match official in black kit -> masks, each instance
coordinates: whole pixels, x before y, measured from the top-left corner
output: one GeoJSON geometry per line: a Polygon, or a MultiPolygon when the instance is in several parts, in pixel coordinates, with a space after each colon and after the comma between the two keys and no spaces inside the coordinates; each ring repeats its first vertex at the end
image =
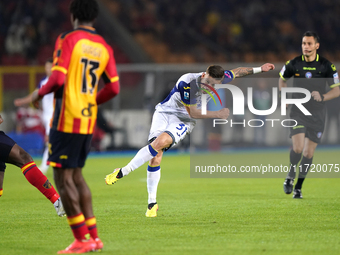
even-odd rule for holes
{"type": "MultiPolygon", "coordinates": [[[[292,194],[294,181],[297,172],[299,172],[298,180],[294,188],[294,193],[293,198],[302,198],[301,188],[313,159],[314,152],[321,139],[324,130],[326,113],[325,101],[338,97],[340,94],[338,73],[335,66],[328,60],[320,56],[317,52],[320,46],[320,40],[318,36],[315,32],[308,31],[303,34],[302,41],[302,55],[296,57],[285,64],[280,72],[279,86],[279,90],[287,86],[286,80],[294,76],[293,87],[306,88],[311,94],[311,99],[303,105],[312,115],[305,115],[294,105],[291,107],[290,118],[297,121],[297,125],[291,128],[290,135],[292,139],[293,148],[290,152],[290,170],[284,182],[283,188],[286,194],[292,194]],[[326,93],[326,83],[331,89],[326,93]],[[300,161],[300,166],[297,165],[300,161]]],[[[293,98],[301,98],[305,96],[300,93],[293,93],[293,98]]]]}

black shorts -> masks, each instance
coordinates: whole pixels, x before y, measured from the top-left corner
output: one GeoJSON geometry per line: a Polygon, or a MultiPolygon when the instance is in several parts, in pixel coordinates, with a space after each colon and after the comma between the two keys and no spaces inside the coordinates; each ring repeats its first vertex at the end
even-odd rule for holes
{"type": "Polygon", "coordinates": [[[316,143],[320,143],[321,139],[324,129],[325,123],[326,111],[327,110],[324,109],[316,111],[311,111],[312,116],[306,116],[302,114],[304,113],[298,113],[294,111],[291,112],[290,117],[292,119],[296,120],[297,124],[295,127],[291,127],[290,137],[297,134],[301,133],[305,133],[305,137],[316,143]]]}
{"type": "Polygon", "coordinates": [[[82,168],[85,164],[86,159],[88,154],[90,150],[90,146],[92,135],[77,134],[60,132],[54,129],[51,129],[49,137],[49,156],[47,164],[53,167],[64,168],[75,168],[79,167],[82,168]]]}
{"type": "Polygon", "coordinates": [[[6,167],[5,163],[7,162],[9,154],[13,147],[16,143],[14,140],[9,137],[2,131],[0,131],[0,152],[1,150],[0,157],[0,171],[4,171],[6,167]]]}

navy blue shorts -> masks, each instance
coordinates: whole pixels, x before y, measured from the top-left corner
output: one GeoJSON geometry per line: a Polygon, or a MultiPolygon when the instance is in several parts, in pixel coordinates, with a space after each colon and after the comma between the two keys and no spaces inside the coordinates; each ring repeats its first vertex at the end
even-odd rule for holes
{"type": "Polygon", "coordinates": [[[11,150],[16,143],[14,140],[9,137],[2,131],[0,131],[0,167],[0,171],[4,171],[6,167],[5,163],[6,163],[11,150]]]}
{"type": "Polygon", "coordinates": [[[62,168],[75,168],[79,167],[82,168],[85,164],[86,159],[89,152],[91,143],[92,135],[77,134],[60,132],[52,128],[49,135],[49,156],[47,164],[53,167],[62,168]]]}

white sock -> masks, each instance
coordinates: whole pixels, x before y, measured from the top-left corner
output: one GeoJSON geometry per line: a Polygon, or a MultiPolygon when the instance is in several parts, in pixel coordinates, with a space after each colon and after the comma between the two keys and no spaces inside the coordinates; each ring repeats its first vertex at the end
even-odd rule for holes
{"type": "Polygon", "coordinates": [[[48,147],[46,147],[43,154],[41,165],[39,166],[39,170],[40,169],[42,173],[46,173],[49,167],[47,164],[48,154],[48,147]]]}
{"type": "Polygon", "coordinates": [[[151,145],[146,145],[138,151],[134,158],[124,167],[122,168],[122,172],[123,176],[127,175],[132,171],[133,171],[156,156],[158,153],[157,151],[153,149],[151,145]]]}
{"type": "Polygon", "coordinates": [[[157,190],[161,175],[161,170],[160,166],[154,167],[148,166],[147,177],[147,181],[148,199],[148,204],[152,203],[156,203],[157,190]]]}

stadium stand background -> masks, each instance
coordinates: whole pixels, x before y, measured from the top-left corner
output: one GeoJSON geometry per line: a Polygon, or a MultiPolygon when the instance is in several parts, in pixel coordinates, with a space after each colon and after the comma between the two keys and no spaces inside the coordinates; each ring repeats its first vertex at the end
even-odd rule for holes
{"type": "MultiPolygon", "coordinates": [[[[195,1],[185,0],[101,0],[107,9],[133,36],[136,40],[151,57],[154,62],[161,63],[232,62],[278,62],[293,57],[300,52],[301,35],[307,30],[314,30],[319,33],[322,45],[319,53],[332,61],[340,61],[340,50],[337,46],[337,36],[340,32],[340,22],[338,22],[338,13],[340,13],[340,2],[330,0],[288,1],[254,0],[199,0],[195,1]]],[[[71,29],[68,13],[69,0],[52,1],[22,0],[15,1],[3,0],[0,3],[0,21],[2,25],[0,29],[1,61],[2,65],[42,64],[53,50],[53,43],[60,32],[71,29]]],[[[113,43],[118,64],[130,62],[123,53],[125,49],[119,49],[113,43]]]]}
{"type": "MultiPolygon", "coordinates": [[[[185,0],[99,0],[101,14],[96,24],[97,31],[105,37],[114,50],[122,86],[121,94],[114,100],[102,106],[107,118],[118,125],[128,126],[129,143],[137,147],[146,142],[139,137],[147,136],[151,115],[155,104],[159,102],[181,74],[205,69],[207,64],[220,63],[226,69],[242,65],[249,66],[270,61],[276,64],[276,71],[270,73],[269,77],[274,79],[269,84],[267,89],[277,86],[278,72],[285,61],[301,54],[301,35],[307,30],[316,30],[322,39],[319,53],[337,64],[340,60],[340,49],[337,43],[340,26],[338,15],[340,11],[340,2],[331,0],[287,1],[253,0],[199,0],[195,1],[185,0]]],[[[0,0],[0,70],[2,114],[12,116],[1,128],[6,131],[15,129],[15,110],[12,99],[26,94],[33,89],[44,74],[41,67],[47,58],[52,56],[55,40],[61,32],[72,29],[68,15],[69,0],[48,0],[44,1],[32,0],[0,0]],[[10,72],[5,71],[9,66],[10,72]]],[[[332,118],[336,120],[335,128],[340,123],[338,110],[340,105],[339,100],[334,100],[330,106],[332,118]]],[[[288,145],[290,140],[283,139],[267,143],[267,145],[288,145]]],[[[340,133],[334,141],[329,137],[326,142],[339,142],[340,133]]],[[[228,143],[233,143],[229,138],[233,134],[228,134],[225,139],[228,143]]],[[[249,137],[246,143],[251,143],[253,138],[249,137]]],[[[235,141],[240,145],[244,141],[235,141]]]]}
{"type": "Polygon", "coordinates": [[[301,35],[307,30],[314,30],[318,32],[321,38],[322,45],[320,53],[332,61],[340,61],[340,51],[337,46],[337,35],[340,31],[340,25],[338,18],[340,7],[340,1],[324,0],[297,1],[291,0],[282,1],[262,0],[199,0],[195,1],[185,0],[161,0],[157,1],[147,0],[105,0],[104,2],[113,15],[117,17],[151,56],[156,63],[164,63],[223,62],[278,62],[293,57],[300,52],[301,35]]]}

